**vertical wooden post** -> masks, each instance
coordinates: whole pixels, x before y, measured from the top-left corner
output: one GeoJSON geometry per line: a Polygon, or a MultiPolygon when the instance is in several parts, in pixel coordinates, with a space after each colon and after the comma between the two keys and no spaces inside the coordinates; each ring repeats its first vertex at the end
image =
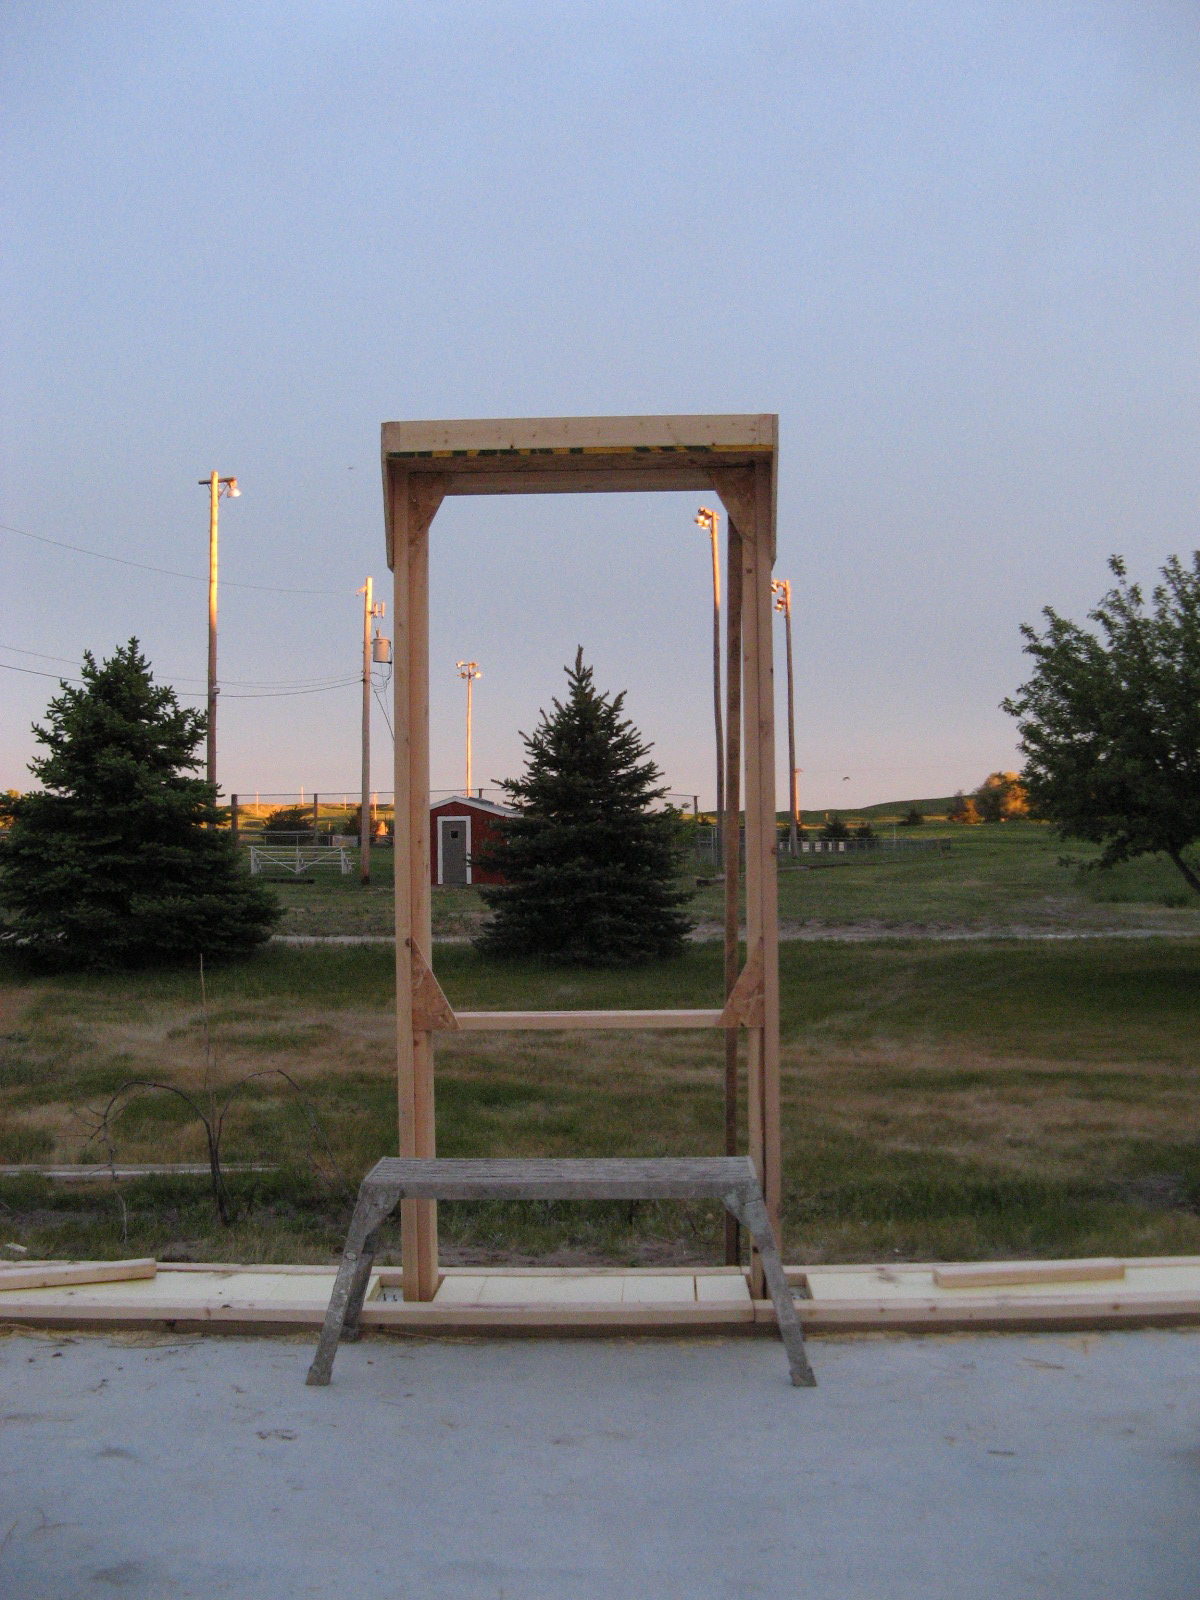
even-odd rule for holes
{"type": "Polygon", "coordinates": [[[764,1196],[775,1237],[782,1249],[781,1214],[781,1094],[777,855],[778,845],[775,800],[776,772],[771,575],[775,512],[771,464],[759,463],[755,468],[756,532],[756,579],[752,595],[758,622],[757,734],[755,748],[760,771],[759,802],[761,808],[760,855],[761,932],[764,964],[764,1025],[762,1031],[762,1080],[763,1114],[762,1137],[764,1196]]]}
{"type": "MultiPolygon", "coordinates": [[[[394,695],[394,893],[396,953],[396,1021],[399,1153],[403,1158],[416,1156],[416,1115],[414,1085],[414,1039],[412,1021],[412,931],[410,787],[411,755],[410,724],[410,635],[409,508],[408,473],[393,468],[389,477],[393,533],[394,695]]],[[[401,1201],[402,1264],[405,1299],[419,1297],[418,1234],[415,1199],[401,1201]]]]}
{"type": "MultiPolygon", "coordinates": [[[[432,513],[422,504],[419,515],[408,517],[406,552],[408,571],[408,725],[410,758],[408,783],[410,936],[428,966],[432,969],[429,790],[429,525],[432,513]]],[[[425,1028],[413,1034],[414,1155],[425,1159],[436,1156],[434,1097],[434,1036],[425,1028]]],[[[417,1237],[417,1299],[432,1300],[439,1286],[436,1200],[415,1200],[413,1220],[417,1237]]],[[[398,546],[395,558],[398,566],[403,556],[398,546]]]]}
{"type": "Polygon", "coordinates": [[[319,843],[319,795],[314,790],[313,801],[313,843],[315,847],[319,843]]]}
{"type": "MultiPolygon", "coordinates": [[[[762,772],[759,755],[761,738],[760,676],[761,672],[759,592],[761,577],[761,534],[756,493],[752,505],[753,527],[741,526],[743,565],[742,631],[743,707],[745,731],[746,895],[748,949],[754,950],[764,934],[763,862],[764,858],[762,772]]],[[[764,1028],[748,1028],[747,1055],[747,1092],[748,1152],[765,1192],[766,1184],[766,1157],[764,1141],[764,1028]]],[[[758,1252],[751,1250],[751,1292],[755,1299],[764,1297],[765,1280],[758,1252]]]]}
{"type": "MultiPolygon", "coordinates": [[[[724,961],[725,995],[728,1000],[739,974],[740,792],[742,688],[742,539],[732,518],[727,515],[726,704],[725,817],[725,928],[724,961]]],[[[739,1028],[727,1029],[725,1037],[725,1155],[738,1154],[737,1136],[738,1058],[739,1028]]],[[[727,1210],[725,1222],[725,1260],[731,1266],[740,1263],[740,1243],[738,1222],[727,1210]]]]}
{"type": "Polygon", "coordinates": [[[236,792],[231,794],[231,833],[232,841],[236,847],[238,841],[239,820],[238,797],[236,792]]]}

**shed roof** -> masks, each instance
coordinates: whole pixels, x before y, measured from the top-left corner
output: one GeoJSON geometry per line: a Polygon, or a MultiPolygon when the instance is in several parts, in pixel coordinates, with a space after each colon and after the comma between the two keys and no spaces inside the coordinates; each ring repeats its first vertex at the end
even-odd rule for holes
{"type": "Polygon", "coordinates": [[[486,812],[499,817],[510,817],[516,813],[512,809],[484,799],[461,795],[450,795],[430,801],[430,812],[439,810],[448,805],[464,806],[486,812]]]}

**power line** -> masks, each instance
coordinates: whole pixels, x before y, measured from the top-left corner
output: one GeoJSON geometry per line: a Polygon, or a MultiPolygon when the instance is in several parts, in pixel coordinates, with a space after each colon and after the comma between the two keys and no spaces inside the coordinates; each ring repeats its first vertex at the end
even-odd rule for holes
{"type": "Polygon", "coordinates": [[[78,662],[73,658],[64,658],[42,652],[33,651],[25,648],[5,645],[0,645],[0,649],[19,654],[31,656],[40,659],[60,662],[71,665],[78,666],[78,662]]]}
{"type": "MultiPolygon", "coordinates": [[[[63,675],[19,666],[14,664],[0,663],[0,669],[14,671],[28,675],[34,675],[65,681],[63,675]]],[[[77,678],[72,680],[65,680],[78,682],[83,681],[77,678]]]]}
{"type": "MultiPolygon", "coordinates": [[[[360,680],[357,675],[350,677],[343,674],[336,677],[326,676],[300,680],[222,680],[229,688],[256,691],[318,692],[360,680]]],[[[75,658],[66,658],[0,643],[0,650],[71,665],[78,668],[79,664],[75,658]]],[[[206,683],[202,677],[164,673],[163,680],[172,684],[206,683]]],[[[33,670],[14,667],[10,670],[33,670]]]]}
{"type": "MultiPolygon", "coordinates": [[[[111,555],[29,532],[11,525],[0,523],[0,530],[49,546],[67,550],[97,559],[153,573],[206,584],[206,577],[111,555]]],[[[346,596],[349,590],[288,587],[223,580],[223,586],[268,593],[301,595],[346,596]]]]}
{"type": "Polygon", "coordinates": [[[361,679],[358,675],[319,687],[313,688],[287,689],[274,691],[222,694],[222,698],[231,699],[245,699],[274,698],[323,693],[333,690],[361,684],[361,679]]]}
{"type": "MultiPolygon", "coordinates": [[[[223,698],[236,699],[278,698],[322,693],[362,683],[358,674],[312,687],[290,688],[223,694],[223,698]]],[[[27,675],[34,675],[63,682],[82,683],[82,679],[77,676],[66,675],[0,662],[0,670],[14,671],[27,675]]],[[[202,699],[206,697],[197,691],[186,691],[181,693],[180,698],[202,699]]],[[[66,659],[52,657],[48,659],[66,659]]]]}

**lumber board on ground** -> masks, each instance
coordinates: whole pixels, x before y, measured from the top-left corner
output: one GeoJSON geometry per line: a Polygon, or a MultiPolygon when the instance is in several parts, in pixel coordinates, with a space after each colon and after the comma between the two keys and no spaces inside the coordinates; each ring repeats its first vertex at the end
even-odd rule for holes
{"type": "MultiPolygon", "coordinates": [[[[1090,1282],[949,1292],[932,1286],[932,1266],[883,1264],[786,1270],[793,1283],[812,1270],[816,1298],[799,1300],[796,1309],[806,1334],[835,1334],[876,1330],[894,1333],[1072,1330],[1200,1325],[1200,1257],[1153,1257],[1126,1260],[1126,1278],[1111,1285],[1090,1282]],[[862,1279],[863,1293],[822,1292],[820,1279],[829,1273],[839,1280],[862,1279]]],[[[314,1330],[321,1326],[333,1273],[330,1267],[162,1263],[156,1279],[13,1291],[0,1297],[0,1323],[10,1326],[97,1329],[109,1327],[256,1333],[314,1330]],[[245,1280],[278,1278],[278,1286],[245,1280]]],[[[774,1332],[772,1302],[745,1298],[708,1300],[700,1295],[700,1282],[731,1282],[737,1269],[595,1269],[595,1276],[630,1277],[696,1273],[697,1301],[600,1303],[563,1307],[553,1304],[555,1281],[580,1277],[580,1268],[497,1268],[446,1268],[442,1275],[468,1281],[477,1276],[546,1279],[547,1299],[514,1305],[384,1301],[376,1297],[380,1286],[399,1287],[399,1268],[384,1267],[374,1276],[361,1318],[366,1327],[399,1335],[476,1336],[597,1335],[723,1332],[745,1334],[774,1332]]]]}
{"type": "Polygon", "coordinates": [[[136,1258],[120,1261],[98,1262],[94,1261],[60,1262],[12,1265],[0,1264],[0,1293],[24,1289],[39,1289],[149,1279],[156,1276],[157,1264],[155,1258],[136,1258]]]}
{"type": "MultiPolygon", "coordinates": [[[[119,1163],[111,1167],[107,1164],[91,1163],[60,1163],[50,1164],[28,1163],[0,1165],[0,1178],[38,1177],[55,1182],[83,1182],[129,1180],[150,1176],[210,1176],[211,1168],[207,1162],[199,1163],[119,1163]]],[[[277,1165],[254,1163],[221,1163],[224,1173],[273,1172],[278,1170],[277,1165]]]]}
{"type": "Polygon", "coordinates": [[[1021,1263],[992,1262],[938,1265],[933,1268],[933,1280],[942,1289],[980,1289],[998,1287],[1061,1283],[1114,1281],[1124,1279],[1126,1272],[1125,1263],[1114,1258],[1098,1258],[1089,1260],[1029,1262],[1021,1263]]]}

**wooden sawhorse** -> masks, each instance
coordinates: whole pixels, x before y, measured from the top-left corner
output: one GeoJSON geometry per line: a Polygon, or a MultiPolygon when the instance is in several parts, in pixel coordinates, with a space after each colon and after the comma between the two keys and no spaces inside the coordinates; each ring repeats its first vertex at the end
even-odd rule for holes
{"type": "Polygon", "coordinates": [[[378,1229],[403,1198],[564,1200],[718,1199],[748,1231],[758,1251],[795,1386],[812,1386],[816,1382],[806,1355],[802,1331],[755,1170],[748,1157],[634,1159],[524,1159],[480,1160],[383,1158],[362,1181],[347,1240],[315,1356],[305,1381],[310,1385],[328,1385],[339,1340],[357,1338],[361,1310],[375,1254],[378,1229]]]}

